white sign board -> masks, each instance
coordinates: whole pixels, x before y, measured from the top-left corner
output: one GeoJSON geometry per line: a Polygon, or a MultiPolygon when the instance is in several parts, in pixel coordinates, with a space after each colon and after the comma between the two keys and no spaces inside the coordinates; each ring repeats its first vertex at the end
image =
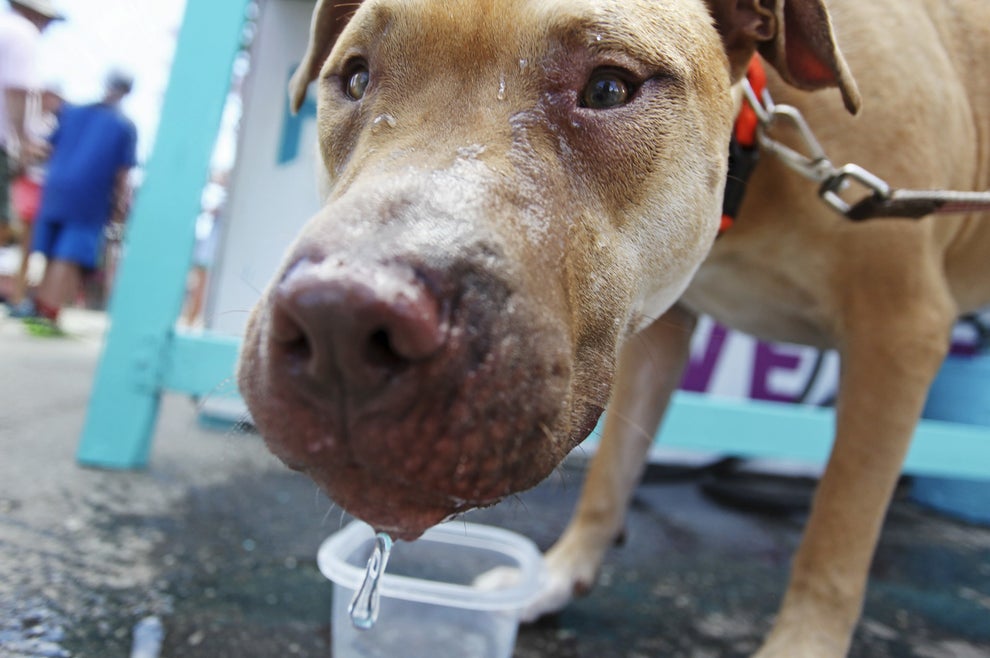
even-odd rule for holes
{"type": "Polygon", "coordinates": [[[243,335],[248,314],[280,263],[285,250],[303,224],[319,207],[316,171],[315,99],[310,98],[296,116],[289,111],[287,90],[288,80],[304,54],[314,2],[299,0],[268,0],[262,3],[245,88],[236,162],[232,172],[228,201],[222,212],[222,239],[211,279],[208,326],[215,333],[243,335]]]}

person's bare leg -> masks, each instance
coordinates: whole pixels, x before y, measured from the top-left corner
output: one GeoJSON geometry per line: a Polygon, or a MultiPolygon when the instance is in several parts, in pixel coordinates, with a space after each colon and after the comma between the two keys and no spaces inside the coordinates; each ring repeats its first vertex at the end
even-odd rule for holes
{"type": "Polygon", "coordinates": [[[62,260],[53,260],[48,263],[37,297],[38,309],[44,315],[49,316],[53,311],[56,317],[48,317],[55,321],[58,312],[67,301],[74,300],[78,292],[81,281],[81,269],[77,264],[62,260]]]}
{"type": "Polygon", "coordinates": [[[21,261],[15,276],[14,285],[12,292],[11,299],[12,304],[20,304],[25,298],[28,286],[27,278],[33,238],[33,225],[29,223],[24,223],[22,230],[20,247],[21,255],[21,261]]]}
{"type": "Polygon", "coordinates": [[[197,320],[202,310],[204,300],[207,274],[206,268],[200,266],[194,266],[191,270],[188,277],[188,289],[185,309],[183,315],[183,320],[186,325],[192,327],[197,320]]]}

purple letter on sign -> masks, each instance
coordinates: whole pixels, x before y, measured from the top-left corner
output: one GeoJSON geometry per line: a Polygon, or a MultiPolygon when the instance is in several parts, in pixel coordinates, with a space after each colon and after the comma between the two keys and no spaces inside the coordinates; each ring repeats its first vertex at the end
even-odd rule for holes
{"type": "Polygon", "coordinates": [[[686,391],[697,392],[707,392],[713,373],[729,331],[721,325],[713,324],[705,349],[700,360],[690,359],[687,365],[681,384],[681,388],[686,391]]]}
{"type": "Polygon", "coordinates": [[[775,370],[796,370],[802,361],[798,355],[781,353],[774,345],[758,342],[756,348],[751,388],[751,397],[755,399],[782,402],[795,402],[795,393],[783,393],[772,391],[770,385],[770,378],[775,370]]]}

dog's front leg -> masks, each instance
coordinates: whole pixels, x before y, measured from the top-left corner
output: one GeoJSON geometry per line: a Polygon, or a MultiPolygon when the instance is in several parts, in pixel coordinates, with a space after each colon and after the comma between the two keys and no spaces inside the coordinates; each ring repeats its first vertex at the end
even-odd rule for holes
{"type": "Polygon", "coordinates": [[[566,531],[546,555],[550,576],[545,594],[528,612],[527,617],[531,619],[564,607],[574,596],[583,594],[593,586],[605,552],[620,536],[624,524],[626,507],[643,471],[646,455],[671,395],[678,385],[687,360],[695,319],[691,313],[679,307],[675,307],[639,333],[629,338],[621,349],[614,390],[607,412],[600,445],[593,459],[575,512],[566,531]]]}
{"type": "Polygon", "coordinates": [[[903,258],[917,270],[909,274],[896,265],[886,272],[876,269],[851,284],[842,303],[841,336],[842,370],[836,412],[836,436],[828,465],[821,480],[801,544],[793,563],[788,591],[772,632],[756,658],[839,658],[846,655],[861,611],[869,570],[883,521],[931,381],[947,352],[953,314],[952,305],[937,275],[931,272],[937,267],[923,258],[903,258]],[[906,290],[913,294],[891,294],[891,290],[906,290]]]}

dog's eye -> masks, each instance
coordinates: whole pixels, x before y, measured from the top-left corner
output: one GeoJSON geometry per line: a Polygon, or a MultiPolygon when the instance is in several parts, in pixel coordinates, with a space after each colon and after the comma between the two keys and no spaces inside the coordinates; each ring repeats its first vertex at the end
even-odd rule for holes
{"type": "Polygon", "coordinates": [[[614,71],[603,71],[594,73],[582,92],[581,101],[581,106],[592,109],[609,109],[628,103],[632,95],[632,91],[629,84],[621,75],[614,71]]]}
{"type": "Polygon", "coordinates": [[[366,66],[362,64],[351,69],[346,79],[346,94],[351,98],[355,100],[360,100],[364,95],[368,86],[370,77],[369,72],[366,66]]]}

